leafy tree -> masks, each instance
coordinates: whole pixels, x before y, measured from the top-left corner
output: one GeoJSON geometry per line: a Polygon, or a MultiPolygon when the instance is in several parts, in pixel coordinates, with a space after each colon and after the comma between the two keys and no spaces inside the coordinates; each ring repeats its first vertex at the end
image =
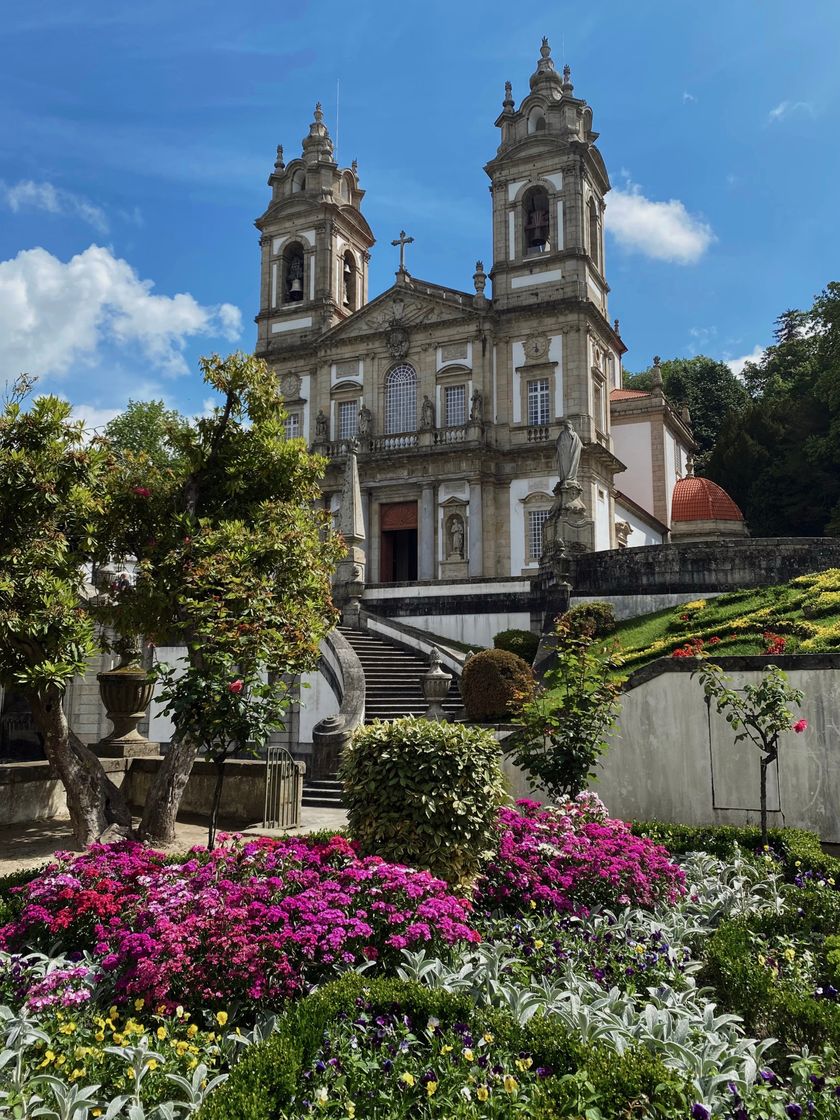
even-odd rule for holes
{"type": "MultiPolygon", "coordinates": [[[[679,409],[685,407],[689,409],[694,436],[699,446],[695,461],[695,468],[700,474],[728,416],[742,412],[749,400],[746,389],[726,363],[701,355],[691,358],[677,358],[661,363],[664,394],[679,409]]],[[[626,375],[625,382],[627,388],[649,390],[653,387],[652,369],[640,373],[626,375]]]]}
{"type": "Polygon", "coordinates": [[[101,442],[85,443],[82,423],[70,421],[71,405],[52,396],[38,397],[26,411],[23,407],[34,381],[24,376],[17,381],[0,415],[0,630],[0,684],[18,689],[29,702],[34,720],[43,737],[45,753],[65,786],[72,828],[78,842],[85,845],[113,824],[127,831],[132,821],[123,795],[106,776],[99,760],[70,729],[62,704],[69,681],[84,672],[97,647],[94,622],[85,608],[84,569],[95,557],[97,526],[109,506],[105,483],[110,457],[101,442]]]}
{"type": "Polygon", "coordinates": [[[526,697],[514,722],[523,729],[515,734],[512,756],[513,761],[544,787],[553,800],[576,796],[594,776],[593,769],[598,758],[607,748],[606,736],[615,723],[619,711],[618,685],[610,679],[611,661],[602,644],[594,639],[591,629],[582,626],[575,620],[563,615],[555,626],[556,654],[554,663],[545,676],[545,683],[530,697],[526,697]]]}
{"type": "Polygon", "coordinates": [[[790,731],[801,733],[807,729],[807,720],[801,719],[795,721],[787,704],[801,704],[804,693],[789,686],[786,674],[775,665],[768,666],[759,683],[746,685],[737,691],[728,687],[728,679],[720,666],[702,659],[700,666],[696,671],[708,702],[715,703],[717,711],[723,714],[735,733],[735,743],[748,739],[761,751],[760,768],[760,821],[762,846],[767,844],[767,770],[772,763],[777,761],[781,736],[790,731]]]}
{"type": "MultiPolygon", "coordinates": [[[[44,738],[47,755],[66,787],[74,835],[81,846],[94,841],[112,824],[128,833],[132,823],[124,798],[107,777],[98,758],[68,728],[61,703],[69,680],[83,672],[97,645],[94,619],[114,630],[124,642],[137,636],[186,646],[191,682],[221,694],[233,672],[248,685],[249,712],[233,714],[227,742],[239,740],[249,719],[249,738],[260,738],[257,680],[275,681],[316,667],[320,640],[332,627],[336,616],[330,601],[330,573],[342,549],[317,507],[323,461],[309,455],[299,441],[285,441],[282,402],[274,375],[263,362],[242,354],[202,359],[205,381],[221,392],[223,404],[210,415],[178,428],[171,439],[175,455],[168,463],[125,447],[112,451],[104,440],[85,444],[81,423],[69,421],[70,406],[54,397],[39,397],[26,412],[21,405],[32,384],[21,380],[0,415],[0,600],[0,680],[23,690],[44,738]],[[135,578],[115,581],[108,595],[87,599],[84,570],[111,558],[134,558],[135,578]]],[[[141,818],[140,836],[165,844],[174,838],[176,812],[197,752],[222,741],[213,711],[200,729],[193,715],[175,713],[176,739],[156,775],[141,818]]],[[[265,724],[277,716],[279,698],[266,694],[265,724]]]]}
{"type": "Polygon", "coordinates": [[[130,452],[136,456],[143,454],[158,467],[170,465],[178,456],[177,448],[189,427],[189,421],[175,409],[167,409],[162,399],[145,402],[129,400],[126,409],[107,424],[104,431],[105,438],[113,449],[119,452],[130,452]]]}
{"type": "MultiPolygon", "coordinates": [[[[100,545],[109,555],[136,557],[135,579],[119,585],[100,609],[100,618],[123,635],[140,634],[153,641],[186,646],[190,688],[196,694],[206,687],[218,695],[230,681],[234,665],[253,696],[260,675],[273,682],[317,667],[320,641],[336,622],[330,596],[330,573],[341,552],[340,542],[328,532],[326,513],[317,509],[323,461],[308,454],[301,442],[285,440],[282,400],[274,373],[261,361],[238,352],[225,359],[215,355],[201,361],[205,381],[222,394],[223,405],[172,434],[176,458],[165,467],[127,449],[119,454],[108,477],[108,516],[100,545]]],[[[190,705],[174,710],[175,738],[154,780],[141,821],[140,836],[164,843],[173,840],[177,807],[198,750],[222,741],[221,730],[214,712],[200,726],[190,705]]],[[[174,690],[172,700],[187,696],[174,690]]]]}
{"type": "Polygon", "coordinates": [[[757,362],[746,365],[743,378],[753,402],[740,416],[730,417],[720,433],[716,447],[709,460],[706,473],[727,490],[742,508],[754,535],[840,535],[840,284],[830,283],[808,311],[786,310],[776,322],[775,341],[757,362]]]}

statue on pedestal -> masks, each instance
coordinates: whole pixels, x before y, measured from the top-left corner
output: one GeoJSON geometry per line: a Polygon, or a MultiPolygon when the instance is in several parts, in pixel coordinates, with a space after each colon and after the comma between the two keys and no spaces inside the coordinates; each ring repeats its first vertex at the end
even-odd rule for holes
{"type": "Polygon", "coordinates": [[[323,411],[323,409],[319,409],[315,422],[315,440],[319,443],[326,443],[329,439],[329,423],[328,418],[323,411]]]}
{"type": "Polygon", "coordinates": [[[372,431],[372,414],[370,410],[366,405],[362,404],[358,417],[357,433],[360,438],[370,438],[372,431]]]}
{"type": "Polygon", "coordinates": [[[435,410],[434,405],[428,395],[425,395],[421,406],[421,417],[420,426],[422,430],[432,430],[435,426],[435,410]]]}

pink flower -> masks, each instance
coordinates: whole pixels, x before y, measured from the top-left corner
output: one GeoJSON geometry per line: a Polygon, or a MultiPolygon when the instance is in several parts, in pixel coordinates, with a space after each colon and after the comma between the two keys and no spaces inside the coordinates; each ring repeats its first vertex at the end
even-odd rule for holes
{"type": "Polygon", "coordinates": [[[244,683],[240,678],[229,683],[228,688],[228,692],[238,695],[243,689],[244,683]]]}
{"type": "Polygon", "coordinates": [[[151,492],[148,488],[141,486],[136,486],[132,488],[132,492],[136,495],[145,498],[151,497],[151,492]]]}
{"type": "Polygon", "coordinates": [[[800,719],[794,723],[792,728],[795,733],[801,733],[808,729],[808,721],[805,719],[800,719]]]}

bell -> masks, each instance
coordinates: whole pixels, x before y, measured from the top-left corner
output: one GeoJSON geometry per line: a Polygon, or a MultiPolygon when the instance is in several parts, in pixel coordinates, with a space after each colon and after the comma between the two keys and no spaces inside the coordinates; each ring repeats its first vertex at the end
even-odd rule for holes
{"type": "Polygon", "coordinates": [[[293,296],[302,294],[302,282],[300,278],[296,277],[291,280],[290,288],[290,292],[293,296]]]}

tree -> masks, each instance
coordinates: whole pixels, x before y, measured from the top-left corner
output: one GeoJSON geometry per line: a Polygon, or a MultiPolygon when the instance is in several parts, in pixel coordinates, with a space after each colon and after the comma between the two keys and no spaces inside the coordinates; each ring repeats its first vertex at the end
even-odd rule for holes
{"type": "MultiPolygon", "coordinates": [[[[127,448],[117,456],[108,477],[108,516],[100,543],[102,555],[136,557],[136,578],[117,587],[100,609],[101,620],[123,635],[140,634],[154,642],[186,646],[189,690],[220,695],[234,673],[249,683],[248,696],[255,695],[256,681],[263,677],[272,683],[317,667],[320,643],[337,618],[330,599],[330,572],[342,553],[341,542],[329,532],[326,513],[318,507],[323,460],[310,456],[300,442],[285,440],[282,399],[274,373],[261,361],[237,352],[224,360],[216,355],[201,361],[205,381],[221,393],[223,402],[210,416],[197,419],[172,435],[175,458],[165,466],[127,448]]],[[[140,836],[166,844],[173,839],[178,804],[198,750],[210,748],[211,758],[225,735],[213,712],[201,725],[186,693],[175,690],[170,697],[185,705],[173,709],[175,732],[172,745],[157,773],[141,819],[140,836]]],[[[230,728],[226,742],[240,741],[243,713],[239,712],[236,735],[230,728]]]]}
{"type": "Polygon", "coordinates": [[[723,714],[735,733],[734,743],[748,739],[761,751],[760,768],[760,821],[762,846],[767,844],[767,770],[772,763],[777,761],[781,736],[791,730],[797,733],[805,731],[808,725],[805,719],[795,720],[787,704],[802,704],[803,693],[789,685],[785,673],[775,665],[768,666],[759,684],[749,684],[737,691],[728,687],[728,679],[720,666],[702,659],[700,666],[695,672],[698,676],[708,703],[715,703],[717,711],[723,714]]]}
{"type": "MultiPolygon", "coordinates": [[[[260,361],[242,354],[202,359],[205,381],[221,392],[223,404],[211,414],[179,428],[173,438],[174,459],[165,463],[129,448],[110,449],[104,440],[84,443],[82,424],[69,421],[70,406],[54,397],[39,397],[27,412],[21,407],[32,381],[20,381],[0,416],[0,617],[0,681],[20,687],[30,703],[49,758],[66,788],[75,841],[84,847],[114,824],[127,835],[132,822],[124,797],[106,775],[100,761],[69,729],[61,704],[69,680],[83,672],[98,643],[94,619],[126,639],[137,637],[186,646],[190,673],[218,689],[229,683],[233,666],[245,681],[264,680],[280,690],[283,677],[316,668],[320,641],[334,624],[329,575],[343,548],[329,532],[326,512],[319,510],[321,460],[308,454],[300,441],[285,441],[282,401],[274,374],[260,361]],[[89,599],[84,570],[113,558],[134,558],[135,578],[115,582],[107,596],[89,599]]],[[[173,840],[177,809],[198,749],[217,739],[196,737],[195,723],[185,718],[154,780],[141,820],[140,836],[163,844],[173,840]]],[[[241,734],[242,719],[227,739],[231,742],[241,734]]]]}
{"type": "Polygon", "coordinates": [[[612,666],[608,654],[586,626],[580,626],[566,616],[556,623],[556,660],[545,676],[545,685],[538,688],[533,696],[524,698],[515,722],[523,729],[514,736],[512,760],[545,788],[553,800],[576,796],[594,776],[593,767],[607,747],[606,735],[615,723],[619,711],[618,685],[610,679],[612,666]]]}
{"type": "Polygon", "coordinates": [[[787,310],[776,320],[775,341],[757,362],[746,364],[743,377],[753,403],[738,416],[732,416],[723,427],[705,473],[725,488],[742,508],[753,535],[840,535],[840,284],[830,283],[807,311],[787,310]]]}
{"type": "Polygon", "coordinates": [[[110,447],[119,453],[130,452],[136,456],[143,454],[158,467],[170,466],[178,457],[177,445],[181,442],[189,425],[189,421],[175,409],[167,409],[162,399],[145,402],[130,399],[125,410],[107,424],[103,433],[110,447]]]}
{"type": "MultiPolygon", "coordinates": [[[[695,469],[702,474],[704,466],[717,440],[722,427],[730,416],[742,412],[748,403],[749,397],[743,385],[726,363],[702,355],[687,359],[677,358],[661,364],[664,394],[676,407],[689,409],[694,436],[699,446],[695,461],[695,469]]],[[[627,388],[649,390],[653,387],[652,369],[636,374],[627,374],[624,381],[627,388]]]]}
{"type": "Polygon", "coordinates": [[[27,411],[22,407],[34,384],[30,377],[17,380],[0,415],[0,636],[0,684],[17,688],[29,702],[35,724],[43,736],[45,753],[65,787],[72,828],[78,844],[87,844],[114,825],[127,832],[132,820],[123,795],[106,775],[100,761],[70,729],[62,704],[69,681],[84,672],[97,647],[95,625],[85,606],[84,572],[95,556],[97,525],[107,512],[106,480],[110,455],[100,442],[85,443],[82,423],[70,421],[71,405],[52,396],[38,397],[27,411]]]}

